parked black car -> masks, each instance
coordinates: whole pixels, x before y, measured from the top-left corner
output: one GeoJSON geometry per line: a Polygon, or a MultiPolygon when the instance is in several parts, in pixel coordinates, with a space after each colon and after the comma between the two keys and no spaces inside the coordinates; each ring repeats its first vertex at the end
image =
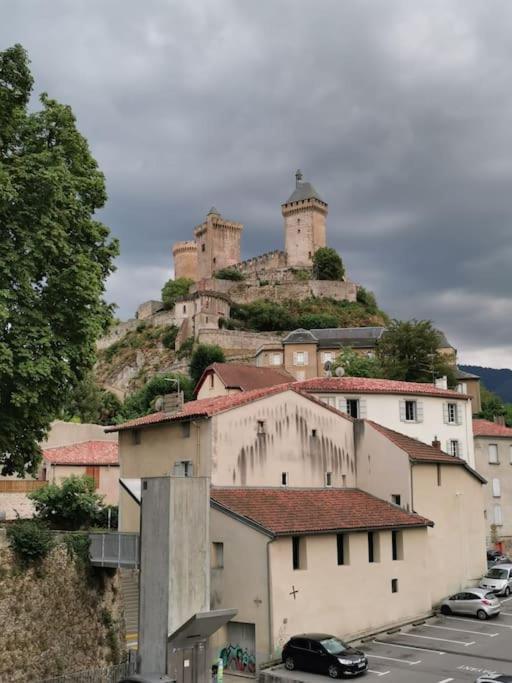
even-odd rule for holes
{"type": "Polygon", "coordinates": [[[364,673],[368,668],[368,660],[362,651],[351,647],[336,637],[328,634],[315,633],[311,634],[303,634],[292,637],[285,645],[282,652],[282,661],[288,670],[300,669],[301,670],[327,674],[332,678],[338,678],[342,675],[347,676],[354,676],[364,673]]]}

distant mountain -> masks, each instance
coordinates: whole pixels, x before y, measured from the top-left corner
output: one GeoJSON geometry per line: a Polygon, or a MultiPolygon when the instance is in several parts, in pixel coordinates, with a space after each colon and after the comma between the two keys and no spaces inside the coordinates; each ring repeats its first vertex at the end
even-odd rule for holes
{"type": "Polygon", "coordinates": [[[505,403],[512,403],[512,370],[508,369],[499,369],[469,365],[458,365],[462,370],[477,375],[481,378],[481,383],[489,390],[497,394],[505,403]]]}

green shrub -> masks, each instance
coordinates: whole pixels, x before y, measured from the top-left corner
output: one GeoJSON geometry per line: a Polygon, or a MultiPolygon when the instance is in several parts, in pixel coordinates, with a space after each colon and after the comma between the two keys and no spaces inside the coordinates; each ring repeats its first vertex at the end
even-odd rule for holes
{"type": "Polygon", "coordinates": [[[93,479],[87,476],[79,476],[73,475],[63,480],[62,485],[50,484],[27,495],[34,503],[37,517],[57,529],[66,530],[77,530],[91,526],[95,521],[103,506],[101,496],[95,492],[95,487],[93,479]]]}
{"type": "Polygon", "coordinates": [[[259,282],[259,286],[261,287],[266,286],[270,284],[270,281],[268,280],[260,280],[259,282]]]}
{"type": "Polygon", "coordinates": [[[338,253],[334,249],[327,247],[322,247],[317,250],[313,256],[313,274],[315,279],[320,280],[342,281],[344,277],[344,267],[341,259],[338,253]]]}
{"type": "Polygon", "coordinates": [[[118,529],[118,506],[112,505],[108,505],[103,507],[100,512],[95,521],[95,525],[101,528],[109,528],[109,512],[110,514],[110,529],[118,529]]]}
{"type": "Polygon", "coordinates": [[[77,563],[83,566],[88,566],[90,563],[90,556],[89,552],[90,546],[90,538],[88,533],[71,533],[64,536],[64,543],[67,549],[68,555],[72,557],[77,563]]]}
{"type": "Polygon", "coordinates": [[[195,342],[194,337],[190,337],[185,340],[176,353],[176,358],[181,359],[191,356],[195,342]]]}
{"type": "Polygon", "coordinates": [[[40,561],[46,557],[55,545],[53,536],[46,525],[37,520],[26,520],[18,519],[7,527],[7,537],[9,545],[18,558],[23,564],[27,564],[40,561]]]}
{"type": "Polygon", "coordinates": [[[190,400],[193,396],[193,384],[189,377],[176,373],[166,373],[166,374],[154,376],[140,389],[127,397],[117,418],[118,423],[119,423],[155,412],[154,401],[156,397],[176,391],[177,383],[168,380],[179,380],[180,388],[184,393],[185,400],[190,400]]]}
{"type": "Polygon", "coordinates": [[[326,313],[309,313],[301,315],[298,319],[298,327],[306,329],[319,329],[334,328],[338,327],[338,321],[337,317],[326,313]]]}
{"type": "Polygon", "coordinates": [[[172,279],[167,281],[162,289],[162,301],[165,309],[172,309],[178,299],[188,295],[190,287],[194,284],[193,280],[188,278],[178,278],[174,280],[172,279]]]}
{"type": "Polygon", "coordinates": [[[308,270],[302,269],[293,269],[293,271],[294,279],[300,282],[304,282],[310,280],[311,278],[311,274],[308,270]]]}
{"type": "Polygon", "coordinates": [[[173,325],[168,327],[162,336],[161,341],[165,348],[170,349],[174,349],[176,339],[179,329],[177,326],[173,325]]]}
{"type": "Polygon", "coordinates": [[[214,362],[225,362],[225,358],[223,350],[217,345],[199,344],[194,351],[191,359],[190,368],[190,374],[195,386],[199,380],[203,372],[208,366],[214,362]]]}
{"type": "Polygon", "coordinates": [[[227,267],[217,271],[214,276],[217,279],[222,279],[234,281],[242,281],[246,278],[242,273],[235,268],[231,267],[227,267]]]}
{"type": "Polygon", "coordinates": [[[358,302],[365,306],[368,312],[373,313],[377,313],[378,309],[376,298],[373,292],[365,289],[364,287],[360,286],[357,290],[357,302],[358,302]]]}
{"type": "Polygon", "coordinates": [[[139,322],[136,327],[136,332],[140,333],[146,330],[147,326],[146,322],[142,322],[144,321],[140,322],[139,322]]]}

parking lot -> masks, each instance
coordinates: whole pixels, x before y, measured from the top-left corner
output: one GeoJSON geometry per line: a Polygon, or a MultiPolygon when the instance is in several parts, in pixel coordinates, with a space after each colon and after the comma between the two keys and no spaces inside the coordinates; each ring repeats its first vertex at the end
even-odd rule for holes
{"type": "MultiPolygon", "coordinates": [[[[441,616],[435,617],[420,625],[406,628],[399,632],[383,635],[361,645],[368,657],[370,666],[366,675],[358,679],[373,679],[391,683],[449,683],[474,681],[482,673],[495,672],[512,674],[512,597],[502,600],[502,613],[496,618],[481,622],[476,618],[457,616],[441,616]]],[[[324,676],[285,671],[282,667],[272,669],[272,673],[285,680],[319,682],[329,680],[324,676]]]]}

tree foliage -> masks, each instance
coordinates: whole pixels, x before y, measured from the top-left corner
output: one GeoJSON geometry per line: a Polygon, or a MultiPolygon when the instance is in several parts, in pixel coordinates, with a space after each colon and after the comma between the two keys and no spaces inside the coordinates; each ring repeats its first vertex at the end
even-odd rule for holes
{"type": "Polygon", "coordinates": [[[113,424],[122,404],[115,394],[99,387],[96,382],[92,373],[88,373],[84,378],[70,393],[64,409],[61,416],[64,420],[105,425],[113,424]]]}
{"type": "Polygon", "coordinates": [[[328,247],[321,247],[313,254],[313,275],[316,280],[327,280],[340,281],[344,279],[345,270],[341,258],[335,249],[328,247]]]}
{"type": "Polygon", "coordinates": [[[29,498],[33,501],[36,511],[36,517],[40,520],[45,522],[55,529],[70,530],[78,530],[95,524],[103,507],[102,496],[96,493],[93,478],[86,476],[77,476],[73,475],[63,480],[62,485],[50,484],[29,494],[29,498]]]}
{"type": "Polygon", "coordinates": [[[41,561],[48,555],[55,545],[53,536],[47,526],[38,520],[28,519],[18,519],[7,527],[7,537],[9,545],[21,563],[25,565],[41,561]]]}
{"type": "Polygon", "coordinates": [[[180,391],[183,391],[185,400],[191,400],[193,397],[193,390],[194,384],[190,378],[184,375],[174,373],[168,373],[156,376],[149,380],[143,387],[126,398],[117,417],[118,423],[155,412],[155,399],[159,396],[177,391],[177,384],[176,380],[179,380],[180,387],[180,391]]]}
{"type": "Polygon", "coordinates": [[[214,277],[218,279],[222,279],[234,281],[242,281],[246,278],[240,271],[235,268],[231,267],[226,267],[219,270],[215,273],[214,277]]]}
{"type": "Polygon", "coordinates": [[[382,368],[383,376],[389,379],[432,383],[434,378],[447,375],[449,386],[455,386],[456,382],[454,366],[439,352],[441,337],[440,333],[433,327],[431,321],[403,321],[393,320],[377,343],[376,352],[378,360],[382,368]]]}
{"type": "Polygon", "coordinates": [[[69,390],[77,386],[94,363],[96,340],[108,324],[112,311],[103,299],[105,280],[113,270],[113,261],[118,252],[117,242],[110,239],[109,230],[92,216],[106,201],[105,180],[89,150],[87,142],[79,132],[71,109],[42,94],[40,111],[27,110],[33,83],[26,51],[17,45],[0,53],[0,461],[3,473],[35,472],[40,455],[37,443],[44,438],[51,422],[63,407],[69,390]]]}
{"type": "Polygon", "coordinates": [[[355,377],[383,378],[383,370],[377,358],[359,354],[352,349],[347,347],[339,354],[332,365],[332,371],[334,375],[337,367],[343,367],[346,376],[355,377]]]}
{"type": "Polygon", "coordinates": [[[195,387],[204,370],[211,364],[215,362],[225,362],[225,356],[223,351],[220,346],[216,345],[203,344],[199,344],[195,349],[192,355],[190,366],[190,374],[195,387]]]}
{"type": "Polygon", "coordinates": [[[493,421],[495,416],[497,417],[504,416],[506,425],[512,428],[512,404],[504,403],[498,395],[488,390],[485,386],[481,385],[481,411],[478,413],[478,417],[491,421],[493,421]]]}
{"type": "Polygon", "coordinates": [[[166,309],[171,309],[175,304],[176,300],[187,295],[188,295],[190,287],[193,283],[193,280],[186,278],[169,279],[163,286],[161,295],[163,304],[166,309]]]}

